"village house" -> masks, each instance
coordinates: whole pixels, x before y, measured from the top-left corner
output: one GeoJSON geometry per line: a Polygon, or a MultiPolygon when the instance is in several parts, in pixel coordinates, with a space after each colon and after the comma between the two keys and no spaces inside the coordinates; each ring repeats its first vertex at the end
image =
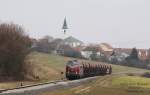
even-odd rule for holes
{"type": "Polygon", "coordinates": [[[150,54],[149,55],[149,50],[147,49],[138,49],[138,57],[142,60],[147,60],[148,59],[150,54]]]}
{"type": "MultiPolygon", "coordinates": [[[[125,57],[129,56],[131,54],[132,50],[132,48],[114,48],[114,50],[116,54],[114,55],[122,54],[120,53],[124,54],[123,53],[127,56],[123,56],[125,57]]],[[[148,49],[137,49],[138,53],[138,55],[139,59],[145,61],[143,60],[147,60],[149,56],[148,49]]],[[[118,57],[119,59],[119,56],[118,57]]]]}
{"type": "Polygon", "coordinates": [[[117,51],[114,50],[112,54],[109,58],[109,62],[117,64],[117,63],[121,63],[121,62],[125,61],[125,59],[130,55],[125,52],[117,51]]]}
{"type": "Polygon", "coordinates": [[[94,51],[98,57],[99,56],[101,55],[101,51],[100,47],[92,45],[91,45],[89,46],[88,46],[81,51],[81,55],[85,58],[88,59],[90,59],[90,57],[93,53],[94,51]]]}
{"type": "Polygon", "coordinates": [[[90,57],[93,53],[94,51],[98,57],[103,57],[104,56],[108,58],[110,55],[111,57],[111,55],[113,51],[112,45],[111,47],[109,44],[105,43],[101,43],[100,45],[96,44],[95,45],[91,44],[93,45],[88,45],[86,48],[81,51],[82,56],[85,58],[89,59],[90,57]]]}
{"type": "Polygon", "coordinates": [[[84,43],[83,42],[71,36],[69,38],[68,36],[65,40],[64,38],[64,43],[65,45],[69,45],[71,47],[75,47],[80,46],[84,43]]]}
{"type": "Polygon", "coordinates": [[[101,53],[103,53],[108,59],[112,54],[114,49],[113,48],[110,44],[106,43],[102,43],[99,45],[101,49],[101,53]]]}

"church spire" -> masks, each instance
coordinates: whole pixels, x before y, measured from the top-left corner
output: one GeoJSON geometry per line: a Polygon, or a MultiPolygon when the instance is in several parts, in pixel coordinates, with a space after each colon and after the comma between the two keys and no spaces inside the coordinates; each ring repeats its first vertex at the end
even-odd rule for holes
{"type": "Polygon", "coordinates": [[[67,29],[68,29],[66,18],[67,17],[65,17],[62,29],[63,29],[64,34],[65,34],[67,29]]]}

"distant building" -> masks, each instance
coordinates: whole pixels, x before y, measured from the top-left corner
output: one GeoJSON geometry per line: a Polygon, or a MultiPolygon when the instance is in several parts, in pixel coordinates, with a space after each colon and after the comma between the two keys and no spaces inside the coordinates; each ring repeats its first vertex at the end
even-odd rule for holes
{"type": "Polygon", "coordinates": [[[149,57],[149,50],[147,49],[138,49],[138,57],[142,60],[147,60],[149,57]]]}
{"type": "Polygon", "coordinates": [[[85,58],[90,58],[90,57],[93,53],[94,51],[99,58],[101,57],[104,57],[109,58],[113,52],[113,50],[112,46],[106,43],[103,43],[99,44],[91,44],[89,45],[81,51],[82,56],[85,58]]]}
{"type": "Polygon", "coordinates": [[[122,52],[114,51],[113,53],[109,58],[109,62],[114,63],[123,63],[121,62],[125,61],[125,59],[130,55],[124,52],[122,52]]]}
{"type": "Polygon", "coordinates": [[[103,51],[107,51],[110,52],[108,51],[112,52],[113,50],[113,48],[110,44],[106,43],[101,43],[100,46],[101,47],[103,51]]]}
{"type": "Polygon", "coordinates": [[[110,57],[114,50],[112,46],[110,44],[106,43],[102,43],[98,46],[100,46],[102,52],[107,58],[110,57]]]}
{"type": "Polygon", "coordinates": [[[65,40],[64,38],[64,44],[66,45],[70,45],[68,46],[75,47],[80,46],[84,43],[83,42],[71,36],[69,38],[68,36],[65,40]]]}
{"type": "Polygon", "coordinates": [[[90,56],[94,53],[92,52],[96,52],[96,55],[99,56],[101,55],[101,48],[97,46],[88,46],[82,50],[81,53],[82,56],[87,59],[90,59],[90,56]]]}
{"type": "MultiPolygon", "coordinates": [[[[138,56],[140,60],[147,60],[149,56],[148,49],[137,49],[138,53],[138,56]]],[[[132,48],[115,48],[114,50],[115,52],[124,53],[128,55],[130,55],[132,51],[132,48]]]]}

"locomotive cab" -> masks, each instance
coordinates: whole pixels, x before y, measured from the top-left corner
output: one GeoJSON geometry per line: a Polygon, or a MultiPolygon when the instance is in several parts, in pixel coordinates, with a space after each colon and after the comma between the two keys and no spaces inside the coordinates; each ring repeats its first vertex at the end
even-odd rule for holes
{"type": "Polygon", "coordinates": [[[66,78],[69,79],[77,79],[82,77],[83,75],[83,66],[80,64],[81,63],[76,60],[70,60],[72,61],[68,61],[66,65],[66,78]]]}

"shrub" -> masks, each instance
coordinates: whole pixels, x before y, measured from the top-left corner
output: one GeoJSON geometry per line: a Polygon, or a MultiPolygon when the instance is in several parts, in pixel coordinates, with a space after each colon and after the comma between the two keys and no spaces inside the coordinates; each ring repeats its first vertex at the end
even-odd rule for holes
{"type": "Polygon", "coordinates": [[[21,26],[14,24],[10,24],[2,23],[4,24],[0,24],[0,65],[1,73],[6,76],[9,77],[17,78],[21,78],[23,70],[24,62],[25,57],[29,51],[30,46],[31,48],[31,43],[30,38],[26,35],[25,34],[23,28],[21,26]]]}
{"type": "Polygon", "coordinates": [[[144,77],[150,78],[150,72],[147,72],[142,75],[144,77]]]}
{"type": "Polygon", "coordinates": [[[75,50],[67,50],[64,52],[64,56],[76,58],[81,58],[81,53],[75,50]]]}

